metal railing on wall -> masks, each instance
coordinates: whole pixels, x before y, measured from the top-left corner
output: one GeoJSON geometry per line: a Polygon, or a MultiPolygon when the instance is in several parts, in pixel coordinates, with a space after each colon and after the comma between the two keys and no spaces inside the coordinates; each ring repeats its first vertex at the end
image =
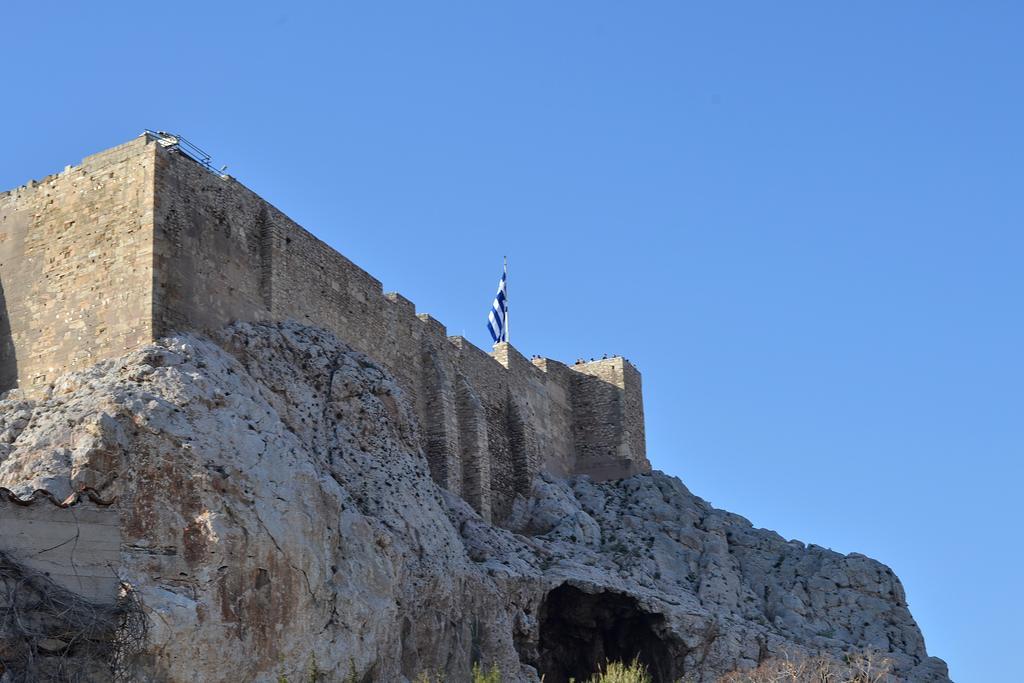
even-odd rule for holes
{"type": "Polygon", "coordinates": [[[228,166],[218,169],[213,166],[210,154],[180,135],[164,131],[155,131],[147,129],[142,133],[152,139],[165,148],[177,150],[211,172],[223,178],[227,177],[224,173],[228,166]]]}

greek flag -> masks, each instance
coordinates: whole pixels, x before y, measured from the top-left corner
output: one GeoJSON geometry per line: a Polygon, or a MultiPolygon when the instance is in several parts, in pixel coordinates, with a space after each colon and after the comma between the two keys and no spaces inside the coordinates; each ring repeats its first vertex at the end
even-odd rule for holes
{"type": "Polygon", "coordinates": [[[507,260],[506,260],[496,296],[492,304],[492,309],[488,316],[488,328],[495,343],[509,341],[508,327],[507,270],[507,260]]]}

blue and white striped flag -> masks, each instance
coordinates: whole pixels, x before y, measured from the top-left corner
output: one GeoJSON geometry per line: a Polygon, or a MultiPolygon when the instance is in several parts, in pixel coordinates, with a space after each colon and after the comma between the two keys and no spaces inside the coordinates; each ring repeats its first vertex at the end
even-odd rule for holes
{"type": "Polygon", "coordinates": [[[507,259],[504,265],[503,273],[498,286],[498,291],[492,304],[492,308],[488,316],[488,328],[495,343],[509,341],[508,328],[508,321],[507,274],[507,259]]]}

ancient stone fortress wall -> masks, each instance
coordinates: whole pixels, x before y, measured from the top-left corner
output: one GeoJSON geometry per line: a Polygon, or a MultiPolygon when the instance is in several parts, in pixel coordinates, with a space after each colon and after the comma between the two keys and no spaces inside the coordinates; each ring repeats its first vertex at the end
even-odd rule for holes
{"type": "Polygon", "coordinates": [[[645,453],[640,375],[623,357],[570,366],[548,359],[529,361],[507,343],[498,344],[490,355],[460,337],[447,337],[445,326],[396,293],[384,293],[381,283],[238,182],[213,173],[180,152],[144,135],[132,142],[86,159],[81,166],[0,196],[0,391],[16,385],[29,394],[53,380],[57,374],[182,329],[212,332],[235,320],[293,320],[326,328],[387,367],[413,401],[420,420],[423,446],[436,481],[467,499],[483,516],[501,515],[541,468],[557,474],[586,473],[598,478],[619,477],[650,469],[645,453]]]}

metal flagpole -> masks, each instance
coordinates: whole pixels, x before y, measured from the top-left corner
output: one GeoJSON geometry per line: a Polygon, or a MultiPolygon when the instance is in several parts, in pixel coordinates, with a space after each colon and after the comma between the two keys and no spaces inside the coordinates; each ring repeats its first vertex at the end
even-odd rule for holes
{"type": "Polygon", "coordinates": [[[509,325],[509,321],[510,317],[509,313],[508,274],[508,264],[507,255],[504,258],[505,294],[505,342],[510,344],[509,325]]]}

